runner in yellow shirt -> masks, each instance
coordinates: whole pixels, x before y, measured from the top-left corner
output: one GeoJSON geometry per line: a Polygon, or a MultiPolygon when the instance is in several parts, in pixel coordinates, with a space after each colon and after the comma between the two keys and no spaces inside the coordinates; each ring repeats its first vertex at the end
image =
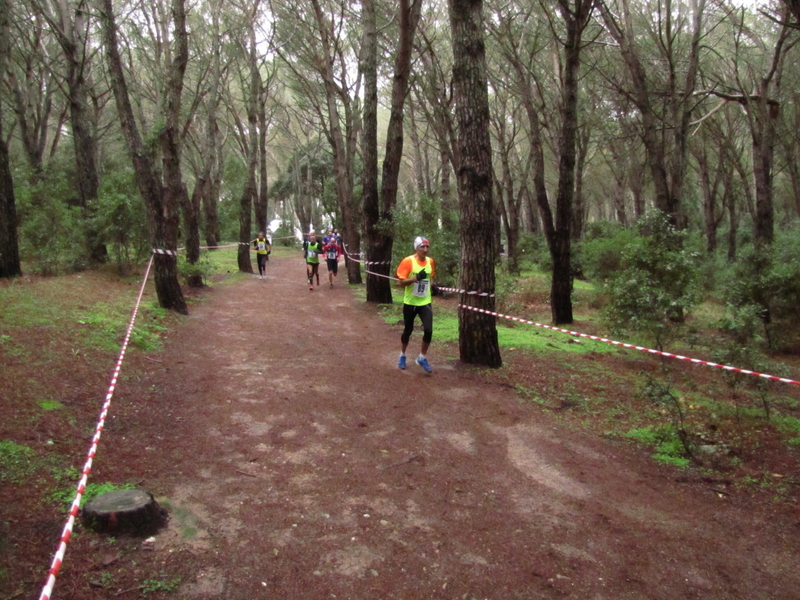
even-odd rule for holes
{"type": "Polygon", "coordinates": [[[406,369],[406,351],[413,329],[415,317],[419,315],[423,325],[423,336],[420,353],[415,362],[421,366],[426,373],[432,373],[432,368],[427,359],[426,354],[432,340],[433,324],[432,297],[432,281],[435,276],[435,262],[433,258],[428,257],[430,243],[426,238],[419,236],[414,241],[414,254],[403,259],[398,266],[396,273],[399,280],[399,286],[404,288],[404,302],[403,307],[404,329],[401,335],[401,351],[398,363],[400,369],[406,369]]]}

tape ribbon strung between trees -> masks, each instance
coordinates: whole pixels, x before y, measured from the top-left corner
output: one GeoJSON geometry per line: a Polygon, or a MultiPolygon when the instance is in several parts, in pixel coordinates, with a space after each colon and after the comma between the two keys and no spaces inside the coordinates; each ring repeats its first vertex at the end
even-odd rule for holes
{"type": "MultiPolygon", "coordinates": [[[[152,255],[146,268],[128,327],[121,348],[82,473],[56,552],[53,558],[46,582],[38,600],[50,600],[52,592],[66,552],[67,545],[71,537],[75,520],[79,512],[82,498],[87,482],[116,385],[122,364],[142,299],[153,261],[152,255]]],[[[685,361],[788,384],[800,385],[799,381],[684,356],[568,330],[459,303],[458,307],[570,335],[619,346],[669,358],[685,361]]],[[[495,297],[495,294],[451,288],[441,287],[441,290],[470,296],[485,297],[495,297]]],[[[364,265],[375,264],[391,264],[386,261],[379,263],[363,261],[355,258],[348,253],[345,245],[345,255],[351,260],[364,265]]],[[[235,247],[250,243],[240,243],[220,246],[203,246],[204,250],[235,247]]],[[[152,249],[153,254],[163,254],[177,256],[177,251],[160,249],[152,249]]],[[[365,272],[371,275],[399,281],[398,278],[370,271],[365,268],[365,272]]]]}
{"type": "MultiPolygon", "coordinates": [[[[490,315],[570,335],[636,350],[652,354],[721,369],[746,375],[750,375],[769,380],[800,386],[800,382],[792,379],[757,372],[728,365],[724,365],[712,362],[622,342],[556,327],[471,306],[459,303],[459,308],[490,315]]],[[[444,287],[439,287],[440,290],[472,296],[485,297],[495,297],[495,294],[444,287]]],[[[396,278],[366,270],[371,275],[397,280],[396,278]]],[[[351,260],[365,264],[369,264],[354,258],[348,255],[351,260]]]]}

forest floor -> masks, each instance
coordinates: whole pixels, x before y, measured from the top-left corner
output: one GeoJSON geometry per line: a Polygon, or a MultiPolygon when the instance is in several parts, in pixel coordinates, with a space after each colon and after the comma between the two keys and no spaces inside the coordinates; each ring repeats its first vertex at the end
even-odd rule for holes
{"type": "MultiPolygon", "coordinates": [[[[493,371],[460,365],[454,344],[434,341],[429,356],[434,372],[426,375],[414,362],[422,332],[411,337],[408,370],[397,369],[401,324],[386,324],[377,309],[354,297],[343,272],[332,290],[322,265],[322,286],[309,291],[301,258],[294,254],[269,261],[266,278],[236,276],[194,294],[188,318],[176,319],[159,352],[131,354],[124,365],[90,479],[134,483],[153,494],[169,513],[168,525],[152,539],[102,536],[76,526],[53,599],[158,598],[250,600],[395,599],[399,600],[628,599],[797,599],[800,588],[800,516],[794,503],[733,485],[730,476],[657,464],[643,448],[593,429],[591,415],[568,403],[545,405],[521,398],[520,389],[536,389],[545,399],[564,385],[581,397],[613,393],[620,406],[630,405],[632,392],[627,385],[532,353],[505,351],[503,368],[493,371]]],[[[37,598],[59,536],[62,515],[33,515],[5,490],[0,549],[7,575],[0,600],[37,598]]],[[[758,470],[789,478],[798,476],[796,454],[769,454],[758,470]]],[[[613,370],[628,371],[640,358],[611,359],[613,370]]],[[[574,359],[589,366],[602,358],[590,354],[574,359]]],[[[0,419],[11,419],[14,407],[3,402],[0,419]]],[[[64,435],[52,422],[45,436],[64,435]]],[[[80,401],[100,404],[100,392],[80,401]]]]}

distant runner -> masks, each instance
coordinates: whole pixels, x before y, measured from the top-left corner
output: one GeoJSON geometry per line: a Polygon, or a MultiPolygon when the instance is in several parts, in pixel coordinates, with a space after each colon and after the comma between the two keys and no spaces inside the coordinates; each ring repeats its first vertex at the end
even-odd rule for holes
{"type": "Polygon", "coordinates": [[[338,264],[340,256],[343,254],[342,249],[335,236],[331,236],[322,248],[325,255],[328,271],[330,288],[334,288],[334,280],[338,273],[338,264]]]}
{"type": "Polygon", "coordinates": [[[308,282],[310,291],[314,290],[313,280],[315,275],[317,286],[320,286],[319,273],[319,255],[322,251],[323,247],[322,243],[317,241],[315,232],[311,232],[308,239],[304,244],[304,256],[306,260],[308,282]]]}
{"type": "Polygon", "coordinates": [[[262,280],[265,273],[265,264],[271,251],[271,245],[269,241],[265,236],[264,232],[259,232],[257,237],[253,242],[253,246],[256,251],[260,280],[261,278],[262,280]]]}

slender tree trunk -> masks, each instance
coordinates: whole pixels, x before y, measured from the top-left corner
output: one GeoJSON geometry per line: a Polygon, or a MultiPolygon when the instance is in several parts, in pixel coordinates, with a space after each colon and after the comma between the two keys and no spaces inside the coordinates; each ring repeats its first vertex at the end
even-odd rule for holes
{"type": "Polygon", "coordinates": [[[737,250],[738,218],[736,204],[736,198],[731,194],[728,200],[727,208],[729,224],[728,239],[728,249],[727,256],[728,262],[732,263],[736,260],[737,250]]]}
{"type": "Polygon", "coordinates": [[[219,132],[219,127],[217,119],[217,111],[219,103],[221,72],[219,21],[220,0],[216,0],[211,4],[212,27],[212,61],[209,86],[206,150],[204,158],[208,166],[208,179],[205,185],[201,188],[203,213],[204,235],[207,246],[216,247],[219,243],[218,199],[221,180],[219,162],[219,150],[218,146],[219,132]]]}
{"type": "MultiPolygon", "coordinates": [[[[186,235],[185,243],[186,247],[186,257],[187,263],[193,265],[197,263],[200,257],[200,236],[199,219],[202,191],[206,184],[205,180],[198,180],[195,185],[194,191],[190,197],[184,184],[181,204],[183,208],[184,222],[184,227],[186,235]]],[[[188,287],[199,288],[204,286],[203,277],[199,274],[188,275],[187,282],[188,287]]]]}
{"type": "Polygon", "coordinates": [[[266,144],[267,132],[266,103],[266,99],[264,91],[262,90],[259,101],[258,110],[259,132],[259,182],[258,201],[256,215],[258,230],[266,232],[270,221],[269,215],[268,181],[267,158],[267,148],[266,144]]]}
{"type": "MultiPolygon", "coordinates": [[[[488,83],[485,54],[483,8],[483,0],[448,0],[453,43],[453,92],[455,100],[458,131],[458,162],[456,171],[460,206],[461,287],[468,290],[477,290],[493,294],[495,289],[495,215],[492,192],[491,144],[489,130],[488,83]]],[[[459,347],[461,361],[498,368],[502,364],[494,315],[459,308],[459,347]]],[[[462,302],[490,311],[495,311],[495,298],[473,296],[462,296],[462,302]]]]}
{"type": "Polygon", "coordinates": [[[578,136],[577,157],[575,168],[575,187],[573,205],[573,215],[571,233],[571,239],[576,242],[582,239],[583,234],[588,213],[588,208],[585,204],[583,191],[585,166],[590,147],[590,135],[588,131],[588,127],[584,127],[584,134],[578,136]]]}
{"type": "Polygon", "coordinates": [[[756,110],[755,126],[752,130],[753,162],[753,172],[756,195],[756,213],[754,223],[754,242],[759,246],[767,246],[772,244],[774,236],[774,217],[772,172],[774,157],[775,122],[778,116],[779,108],[777,103],[767,105],[764,93],[756,110]]]}
{"type": "Polygon", "coordinates": [[[250,251],[250,244],[252,237],[252,225],[253,203],[257,196],[256,172],[258,167],[258,105],[261,88],[261,79],[258,70],[255,35],[254,29],[251,27],[249,34],[250,87],[247,112],[248,118],[247,182],[240,197],[239,210],[239,245],[237,259],[238,267],[240,272],[253,273],[250,251]]]}
{"type": "MultiPolygon", "coordinates": [[[[342,224],[342,234],[348,253],[356,254],[360,253],[360,236],[352,194],[351,165],[349,161],[347,141],[342,131],[340,113],[338,106],[340,100],[345,100],[339,95],[334,76],[330,35],[325,23],[325,18],[318,0],[312,0],[314,11],[321,40],[325,64],[323,73],[329,129],[328,134],[333,154],[336,189],[342,224]]],[[[349,284],[361,284],[361,272],[359,263],[348,259],[346,263],[349,284]]],[[[353,135],[354,125],[346,103],[342,101],[345,111],[345,122],[348,127],[348,135],[353,135]]]]}
{"type": "MultiPolygon", "coordinates": [[[[414,37],[420,15],[422,0],[399,0],[400,21],[399,34],[399,47],[395,63],[390,113],[385,154],[382,170],[380,197],[380,212],[378,221],[372,224],[372,237],[367,257],[376,263],[373,267],[388,275],[392,253],[394,238],[393,232],[394,212],[397,197],[399,172],[403,154],[403,110],[408,90],[411,65],[411,55],[414,37]]],[[[374,301],[391,303],[392,299],[390,280],[381,277],[379,282],[375,282],[374,301]]]]}
{"type": "Polygon", "coordinates": [[[519,199],[515,196],[514,181],[511,172],[509,155],[511,150],[506,135],[506,122],[505,115],[502,115],[497,124],[499,143],[499,152],[502,171],[502,184],[498,183],[497,204],[502,208],[505,197],[505,207],[502,211],[505,223],[507,246],[506,250],[508,271],[513,274],[520,274],[518,250],[520,216],[519,211],[519,199]],[[500,193],[501,188],[504,193],[500,193]]]}
{"type": "Polygon", "coordinates": [[[170,254],[156,253],[154,257],[156,291],[160,306],[184,314],[188,313],[177,275],[177,258],[175,254],[177,248],[178,226],[177,214],[178,206],[173,196],[165,194],[155,172],[138,130],[129,96],[117,39],[117,28],[111,0],[100,0],[100,18],[103,31],[104,45],[109,65],[109,75],[116,100],[120,123],[133,163],[137,184],[146,206],[151,230],[151,242],[155,250],[167,250],[170,254]]]}

